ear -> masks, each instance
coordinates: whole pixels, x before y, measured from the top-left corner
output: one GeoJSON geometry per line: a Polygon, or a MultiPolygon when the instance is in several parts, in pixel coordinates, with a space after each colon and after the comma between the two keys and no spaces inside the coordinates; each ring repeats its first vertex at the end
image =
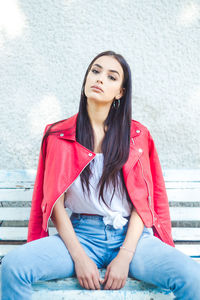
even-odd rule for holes
{"type": "Polygon", "coordinates": [[[116,97],[115,98],[115,99],[119,99],[123,96],[125,92],[125,88],[121,88],[120,90],[120,94],[116,97]]]}

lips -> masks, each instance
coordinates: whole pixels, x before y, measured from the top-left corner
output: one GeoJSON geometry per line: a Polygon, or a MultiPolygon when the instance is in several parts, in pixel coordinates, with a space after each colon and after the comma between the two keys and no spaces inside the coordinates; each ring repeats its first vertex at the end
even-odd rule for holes
{"type": "Polygon", "coordinates": [[[98,86],[91,86],[91,88],[93,88],[103,92],[103,90],[98,86]]]}

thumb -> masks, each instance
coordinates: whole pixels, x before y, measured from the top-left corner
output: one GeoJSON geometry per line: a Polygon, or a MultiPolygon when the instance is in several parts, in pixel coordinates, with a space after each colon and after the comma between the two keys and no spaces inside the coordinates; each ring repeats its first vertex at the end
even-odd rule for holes
{"type": "Polygon", "coordinates": [[[97,268],[97,276],[100,283],[102,284],[103,280],[100,276],[99,270],[97,268]]]}
{"type": "Polygon", "coordinates": [[[104,280],[105,279],[101,278],[99,280],[102,285],[104,281],[104,280]]]}

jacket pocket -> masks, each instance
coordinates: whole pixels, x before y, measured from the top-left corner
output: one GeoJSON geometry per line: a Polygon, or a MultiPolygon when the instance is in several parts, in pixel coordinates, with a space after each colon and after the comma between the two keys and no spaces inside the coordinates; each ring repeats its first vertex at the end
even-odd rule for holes
{"type": "Polygon", "coordinates": [[[160,220],[158,215],[156,214],[155,218],[156,222],[155,226],[159,234],[162,234],[162,237],[166,240],[164,241],[169,240],[171,241],[172,238],[171,237],[165,228],[165,226],[160,220]]]}

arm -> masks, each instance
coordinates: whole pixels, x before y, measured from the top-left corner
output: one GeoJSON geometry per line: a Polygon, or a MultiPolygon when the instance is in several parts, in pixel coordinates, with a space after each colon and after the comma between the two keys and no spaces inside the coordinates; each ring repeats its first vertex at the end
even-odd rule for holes
{"type": "Polygon", "coordinates": [[[75,264],[75,269],[77,277],[79,281],[80,285],[87,289],[100,289],[100,285],[99,282],[101,281],[98,269],[95,263],[88,257],[80,243],[77,237],[70,219],[64,206],[64,193],[57,201],[53,209],[51,218],[59,234],[67,248],[75,264]]]}
{"type": "Polygon", "coordinates": [[[119,256],[126,260],[130,263],[132,259],[137,246],[138,241],[143,231],[144,227],[144,226],[143,222],[135,209],[136,208],[133,208],[129,222],[129,223],[125,239],[123,243],[123,246],[125,246],[125,248],[131,251],[132,251],[132,253],[122,248],[120,248],[118,255],[119,256]]]}
{"type": "Polygon", "coordinates": [[[126,249],[121,248],[117,255],[111,262],[108,266],[106,272],[103,284],[104,283],[106,282],[104,289],[119,289],[123,287],[125,285],[127,277],[128,277],[129,265],[132,260],[135,251],[137,246],[138,241],[143,231],[144,227],[144,226],[143,222],[135,209],[136,208],[133,208],[130,219],[129,218],[129,223],[125,239],[123,243],[123,246],[130,251],[124,250],[126,249]]]}
{"type": "MultiPolygon", "coordinates": [[[[42,214],[41,205],[43,197],[43,191],[44,171],[45,167],[43,163],[41,151],[41,146],[40,149],[38,164],[35,182],[33,191],[31,209],[28,227],[28,233],[27,242],[29,242],[33,240],[38,239],[42,237],[48,236],[48,232],[45,232],[42,228],[42,214]]],[[[46,150],[46,144],[44,141],[43,148],[43,153],[45,154],[46,150]]],[[[49,125],[46,125],[43,135],[43,138],[46,132],[49,125]]],[[[45,155],[44,156],[45,159],[45,155]]]]}
{"type": "MultiPolygon", "coordinates": [[[[154,209],[159,222],[160,224],[161,222],[163,226],[168,235],[170,240],[171,240],[170,245],[174,245],[171,233],[171,222],[170,215],[168,198],[162,171],[160,162],[156,148],[152,137],[150,133],[149,134],[149,156],[151,172],[152,173],[153,187],[154,192],[153,196],[154,202],[154,209]]],[[[156,231],[154,226],[153,228],[155,236],[159,237],[156,231]]]]}
{"type": "Polygon", "coordinates": [[[84,250],[81,245],[79,241],[73,228],[72,224],[65,208],[64,207],[64,193],[57,201],[53,209],[52,216],[51,214],[51,219],[55,226],[59,234],[66,246],[71,256],[74,261],[79,260],[81,256],[85,254],[84,250]]]}

